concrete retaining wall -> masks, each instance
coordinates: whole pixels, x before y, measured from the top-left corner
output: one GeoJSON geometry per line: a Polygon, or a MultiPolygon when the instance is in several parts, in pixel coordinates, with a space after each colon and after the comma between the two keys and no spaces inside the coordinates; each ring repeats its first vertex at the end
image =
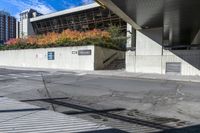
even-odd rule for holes
{"type": "Polygon", "coordinates": [[[200,75],[200,50],[172,50],[174,51],[163,50],[160,41],[162,37],[159,33],[163,29],[150,29],[152,30],[137,31],[136,36],[136,51],[130,51],[126,52],[126,71],[130,72],[143,73],[149,73],[166,74],[166,63],[181,63],[181,75],[200,75]]]}
{"type": "Polygon", "coordinates": [[[99,60],[102,59],[109,58],[110,54],[114,53],[115,52],[120,53],[120,51],[112,50],[104,48],[102,48],[94,46],[78,46],[76,47],[70,47],[50,48],[33,49],[19,50],[12,50],[0,51],[0,66],[24,67],[41,68],[51,68],[58,69],[79,70],[93,70],[97,68],[101,68],[105,66],[101,64],[103,60],[99,60]],[[55,60],[48,60],[48,52],[54,52],[55,56],[55,60]],[[82,55],[79,54],[79,51],[82,51],[82,55]],[[85,54],[83,50],[88,50],[85,54]],[[89,51],[89,53],[91,49],[91,54],[86,53],[89,51]]]}
{"type": "Polygon", "coordinates": [[[115,50],[111,49],[104,48],[100,47],[95,47],[95,70],[97,70],[102,69],[108,65],[113,61],[116,59],[125,59],[125,52],[115,50]]]}
{"type": "Polygon", "coordinates": [[[200,51],[174,51],[181,53],[181,56],[179,56],[170,51],[165,51],[164,54],[166,55],[139,55],[141,56],[137,55],[136,57],[135,52],[128,51],[130,52],[126,52],[126,71],[130,72],[143,73],[149,73],[166,74],[166,63],[175,62],[181,63],[181,75],[200,75],[200,64],[199,66],[200,58],[200,51]]]}

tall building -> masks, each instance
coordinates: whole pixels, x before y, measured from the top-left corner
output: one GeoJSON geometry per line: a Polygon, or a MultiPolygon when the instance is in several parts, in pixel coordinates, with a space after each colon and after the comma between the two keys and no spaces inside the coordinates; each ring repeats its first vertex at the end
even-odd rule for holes
{"type": "Polygon", "coordinates": [[[0,11],[0,43],[2,43],[10,39],[11,38],[16,38],[16,19],[8,13],[3,11],[0,11]]]}
{"type": "Polygon", "coordinates": [[[21,38],[25,37],[29,35],[33,35],[35,34],[32,26],[30,22],[30,18],[32,18],[42,15],[42,14],[33,9],[28,9],[20,13],[20,24],[18,28],[19,32],[18,31],[19,35],[17,35],[21,38]]]}

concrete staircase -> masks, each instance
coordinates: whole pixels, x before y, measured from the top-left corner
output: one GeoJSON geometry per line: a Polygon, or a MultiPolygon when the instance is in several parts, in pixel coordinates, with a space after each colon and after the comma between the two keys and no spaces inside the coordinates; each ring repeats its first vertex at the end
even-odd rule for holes
{"type": "Polygon", "coordinates": [[[125,59],[116,59],[113,61],[108,65],[103,69],[105,70],[114,70],[125,69],[125,59]]]}

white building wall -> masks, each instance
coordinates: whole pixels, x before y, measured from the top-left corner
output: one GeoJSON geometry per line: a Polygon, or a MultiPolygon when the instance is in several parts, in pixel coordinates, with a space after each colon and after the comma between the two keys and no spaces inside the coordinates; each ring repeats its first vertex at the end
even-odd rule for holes
{"type": "Polygon", "coordinates": [[[22,38],[30,35],[34,35],[34,33],[32,25],[30,22],[30,19],[24,19],[20,21],[20,38],[22,38]]]}
{"type": "Polygon", "coordinates": [[[136,32],[136,67],[135,71],[141,73],[161,73],[161,63],[162,47],[159,43],[161,42],[162,34],[159,33],[163,30],[161,28],[157,28],[155,29],[150,29],[139,31],[136,32]]]}
{"type": "Polygon", "coordinates": [[[132,32],[132,26],[131,25],[127,23],[127,43],[126,47],[129,48],[131,48],[133,43],[132,40],[132,34],[133,30],[132,32]]]}
{"type": "Polygon", "coordinates": [[[136,32],[136,55],[161,55],[162,53],[162,45],[161,47],[162,41],[162,28],[156,28],[154,29],[150,29],[139,31],[136,32]]]}
{"type": "Polygon", "coordinates": [[[162,74],[165,74],[166,70],[166,63],[169,62],[180,62],[181,64],[181,74],[184,75],[200,75],[200,50],[179,50],[171,51],[165,50],[163,51],[162,62],[162,74]]]}
{"type": "Polygon", "coordinates": [[[57,69],[78,70],[88,70],[101,69],[108,65],[103,63],[104,60],[109,58],[113,53],[117,53],[116,59],[124,58],[124,52],[99,47],[95,46],[78,46],[76,47],[71,47],[51,48],[32,49],[20,50],[10,50],[0,51],[0,66],[24,67],[37,68],[52,68],[57,69]],[[78,52],[80,50],[91,50],[91,55],[79,55],[78,52]],[[55,52],[55,59],[53,60],[48,60],[48,52],[55,52]]]}
{"type": "Polygon", "coordinates": [[[136,72],[136,56],[135,51],[130,51],[130,50],[126,52],[126,59],[125,57],[126,61],[126,71],[131,72],[136,72]]]}
{"type": "Polygon", "coordinates": [[[94,46],[85,46],[81,47],[71,47],[55,48],[37,49],[17,50],[12,50],[0,51],[0,65],[3,66],[23,67],[42,68],[51,68],[60,69],[79,70],[94,70],[94,46]],[[78,52],[78,50],[83,50],[87,49],[92,51],[91,55],[85,55],[79,56],[78,53],[72,55],[72,51],[78,52]],[[48,52],[52,51],[56,52],[55,53],[55,60],[48,60],[48,52]]]}
{"type": "Polygon", "coordinates": [[[181,63],[181,75],[200,75],[200,50],[175,50],[173,51],[163,50],[161,45],[162,43],[162,36],[161,29],[153,29],[149,30],[137,31],[136,36],[136,51],[127,51],[126,54],[126,71],[130,72],[143,73],[149,73],[166,74],[166,63],[169,62],[176,62],[181,63]]]}

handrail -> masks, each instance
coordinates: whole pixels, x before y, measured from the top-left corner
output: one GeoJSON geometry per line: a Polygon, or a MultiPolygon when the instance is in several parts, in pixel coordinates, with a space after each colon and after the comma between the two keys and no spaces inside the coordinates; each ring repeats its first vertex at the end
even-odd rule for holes
{"type": "Polygon", "coordinates": [[[104,64],[106,63],[116,55],[117,55],[117,52],[113,54],[109,57],[103,61],[103,65],[104,64]]]}
{"type": "Polygon", "coordinates": [[[194,44],[190,45],[176,45],[164,46],[165,49],[171,49],[174,48],[172,49],[179,48],[187,48],[185,49],[194,48],[200,48],[200,45],[198,44],[194,44]]]}

